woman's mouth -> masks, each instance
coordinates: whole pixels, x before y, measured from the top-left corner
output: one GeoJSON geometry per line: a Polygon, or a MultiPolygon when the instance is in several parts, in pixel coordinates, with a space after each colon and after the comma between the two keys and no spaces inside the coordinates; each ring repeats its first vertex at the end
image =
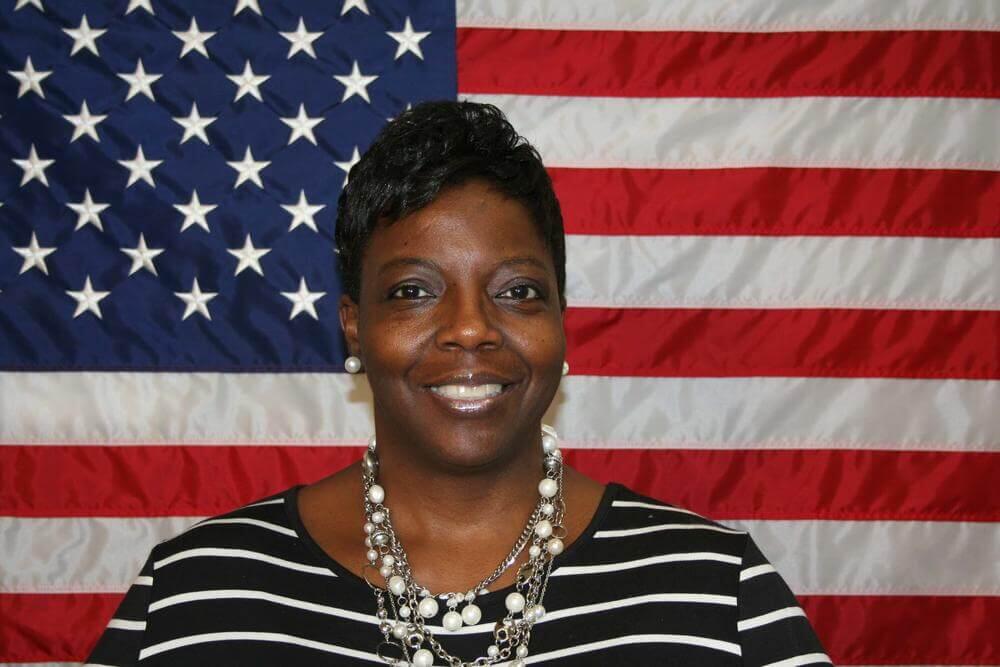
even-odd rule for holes
{"type": "Polygon", "coordinates": [[[448,399],[461,400],[478,400],[495,397],[501,394],[503,390],[503,385],[495,383],[475,385],[453,384],[434,386],[430,387],[431,391],[448,399]]]}

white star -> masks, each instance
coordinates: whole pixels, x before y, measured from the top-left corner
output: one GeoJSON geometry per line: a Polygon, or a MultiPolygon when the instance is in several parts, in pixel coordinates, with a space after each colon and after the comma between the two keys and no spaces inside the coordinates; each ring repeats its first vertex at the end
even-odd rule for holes
{"type": "Polygon", "coordinates": [[[233,13],[234,16],[240,13],[244,9],[249,9],[259,15],[262,15],[258,0],[237,0],[237,3],[233,13]]]}
{"type": "Polygon", "coordinates": [[[66,293],[77,301],[77,305],[73,317],[75,318],[87,311],[93,312],[98,318],[102,318],[102,314],[99,306],[99,302],[111,293],[107,291],[93,291],[89,274],[85,281],[84,288],[80,291],[73,291],[67,290],[66,293]]]}
{"type": "Polygon", "coordinates": [[[63,117],[74,126],[74,131],[70,143],[75,141],[84,135],[90,136],[96,142],[100,141],[96,129],[97,124],[105,120],[108,115],[91,115],[87,106],[86,99],[82,103],[79,115],[64,115],[63,117]]]}
{"type": "Polygon", "coordinates": [[[354,165],[360,161],[360,154],[357,146],[355,146],[351,157],[348,161],[342,162],[334,161],[334,164],[345,172],[344,187],[348,183],[350,172],[354,165]]]}
{"type": "Polygon", "coordinates": [[[146,73],[141,59],[139,59],[134,73],[130,74],[124,73],[120,73],[117,75],[129,84],[129,90],[125,99],[127,101],[137,94],[141,93],[147,96],[151,100],[156,101],[151,86],[163,75],[146,73]]]}
{"type": "Polygon", "coordinates": [[[126,16],[136,9],[141,8],[153,15],[155,14],[151,4],[151,0],[129,0],[129,4],[125,12],[126,16]]]}
{"type": "Polygon", "coordinates": [[[92,29],[89,25],[86,15],[83,14],[79,28],[71,29],[64,28],[63,31],[73,39],[74,43],[71,50],[71,56],[84,48],[99,56],[96,40],[108,30],[104,29],[92,29]]]}
{"type": "Polygon", "coordinates": [[[179,57],[182,58],[192,50],[197,51],[207,58],[209,57],[205,44],[205,42],[216,34],[216,32],[200,32],[196,20],[193,16],[188,31],[172,31],[175,36],[183,42],[182,50],[179,57]]]}
{"type": "Polygon", "coordinates": [[[34,144],[31,144],[29,155],[26,159],[21,160],[17,159],[12,160],[16,165],[24,170],[24,173],[20,185],[24,186],[32,180],[36,179],[43,183],[47,188],[49,185],[44,171],[53,164],[55,160],[43,160],[38,157],[34,144]]]}
{"type": "Polygon", "coordinates": [[[370,15],[368,8],[366,4],[366,0],[344,0],[341,13],[342,16],[352,9],[357,9],[367,15],[370,15]]]}
{"type": "Polygon", "coordinates": [[[318,144],[312,130],[325,119],[322,116],[318,117],[307,117],[304,107],[304,104],[300,104],[297,117],[293,117],[281,118],[282,122],[289,126],[292,130],[288,143],[290,145],[300,138],[304,138],[315,145],[318,144]]]}
{"type": "Polygon", "coordinates": [[[208,204],[202,205],[195,189],[192,194],[191,200],[187,205],[175,204],[174,208],[181,212],[185,217],[180,231],[182,232],[192,225],[196,224],[202,227],[205,231],[210,231],[208,225],[206,215],[217,207],[217,205],[208,204]]]}
{"type": "Polygon", "coordinates": [[[200,313],[207,319],[212,320],[206,304],[218,294],[216,293],[206,292],[202,293],[196,277],[193,282],[192,290],[188,292],[175,292],[176,296],[186,303],[186,308],[181,320],[187,319],[192,314],[196,312],[200,313]]]}
{"type": "Polygon", "coordinates": [[[52,71],[36,71],[33,66],[30,55],[26,59],[25,68],[20,71],[10,70],[8,73],[19,81],[18,99],[30,91],[34,92],[44,99],[45,96],[40,84],[46,78],[51,75],[52,71]]]}
{"type": "Polygon", "coordinates": [[[19,10],[26,6],[31,5],[36,7],[39,11],[43,12],[45,11],[41,0],[18,0],[13,10],[15,11],[19,10]]]}
{"type": "Polygon", "coordinates": [[[252,243],[251,237],[248,233],[243,247],[238,249],[227,249],[230,254],[238,258],[239,262],[235,270],[235,275],[239,275],[244,269],[251,268],[263,277],[263,271],[260,265],[259,259],[271,251],[266,248],[255,248],[252,243]]]}
{"type": "Polygon", "coordinates": [[[282,205],[283,208],[293,216],[289,229],[289,231],[293,230],[300,225],[304,224],[309,227],[314,231],[318,231],[314,218],[315,214],[324,208],[326,205],[310,205],[307,201],[303,190],[301,190],[299,199],[297,203],[293,205],[282,205]]]}
{"type": "Polygon", "coordinates": [[[307,287],[305,279],[301,277],[298,292],[282,292],[281,294],[292,302],[293,304],[289,320],[293,319],[300,313],[305,312],[318,321],[318,317],[314,303],[324,296],[327,292],[310,292],[307,287]]]}
{"type": "Polygon", "coordinates": [[[100,219],[100,214],[110,206],[109,204],[95,203],[92,199],[88,189],[85,189],[85,196],[83,201],[79,203],[67,203],[68,207],[79,215],[74,231],[78,230],[89,223],[93,224],[97,229],[103,231],[102,221],[100,219]]]}
{"type": "Polygon", "coordinates": [[[22,274],[32,268],[36,267],[47,275],[48,273],[45,257],[56,251],[56,247],[43,247],[39,246],[35,233],[33,232],[29,245],[24,247],[14,247],[13,250],[24,258],[24,262],[18,274],[22,274]]]}
{"type": "Polygon", "coordinates": [[[354,60],[351,72],[346,75],[334,75],[335,79],[346,87],[342,98],[342,102],[355,95],[362,97],[367,102],[371,102],[368,94],[367,87],[378,78],[378,75],[367,76],[362,74],[359,69],[358,62],[354,60]]]}
{"type": "Polygon", "coordinates": [[[130,172],[127,184],[126,189],[141,179],[154,188],[155,184],[152,174],[152,170],[162,164],[163,160],[146,160],[141,145],[137,149],[136,157],[132,160],[118,160],[119,164],[127,168],[130,172]]]}
{"type": "Polygon", "coordinates": [[[249,93],[259,101],[262,101],[259,86],[269,79],[271,75],[255,75],[251,67],[249,60],[246,60],[244,71],[239,75],[226,75],[230,80],[238,86],[238,89],[234,101],[238,101],[243,96],[249,93]]]}
{"type": "Polygon", "coordinates": [[[298,25],[295,31],[279,33],[290,42],[289,51],[287,57],[289,60],[297,52],[302,51],[306,53],[314,59],[317,57],[312,43],[324,34],[322,31],[316,32],[310,32],[306,30],[303,18],[300,17],[298,25]]]}
{"type": "Polygon", "coordinates": [[[237,179],[233,188],[237,188],[243,183],[249,180],[261,188],[264,187],[261,180],[259,172],[270,165],[270,161],[254,161],[250,146],[247,146],[244,157],[241,161],[227,161],[227,164],[238,172],[237,179]]]}
{"type": "Polygon", "coordinates": [[[173,117],[173,120],[184,128],[184,134],[179,144],[182,144],[192,137],[196,137],[200,139],[207,145],[209,142],[204,129],[218,118],[216,117],[200,117],[196,103],[192,103],[191,114],[187,117],[173,117]]]}
{"type": "Polygon", "coordinates": [[[121,247],[120,250],[131,258],[133,262],[128,275],[132,275],[141,269],[146,269],[154,275],[158,275],[153,261],[157,256],[163,252],[163,249],[152,249],[148,248],[144,239],[144,235],[141,233],[137,246],[134,248],[121,247]]]}
{"type": "Polygon", "coordinates": [[[398,42],[397,48],[394,59],[398,59],[407,52],[411,52],[416,55],[419,59],[423,60],[423,54],[420,45],[421,41],[431,34],[429,31],[425,32],[415,32],[408,16],[405,20],[403,31],[399,32],[387,32],[386,34],[398,42]]]}

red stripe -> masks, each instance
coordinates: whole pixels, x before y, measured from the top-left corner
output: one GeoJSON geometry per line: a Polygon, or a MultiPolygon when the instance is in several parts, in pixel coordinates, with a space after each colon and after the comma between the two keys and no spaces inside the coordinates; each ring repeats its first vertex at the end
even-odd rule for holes
{"type": "Polygon", "coordinates": [[[599,235],[839,235],[872,236],[1000,237],[1000,172],[897,169],[766,168],[689,170],[553,168],[549,170],[562,210],[567,233],[599,235]]]}
{"type": "Polygon", "coordinates": [[[702,97],[873,96],[998,97],[1000,81],[995,65],[1000,59],[1000,33],[984,31],[895,31],[740,33],[696,32],[581,31],[469,28],[457,30],[458,88],[463,93],[641,97],[702,97]]]}
{"type": "MultiPolygon", "coordinates": [[[[1000,597],[924,596],[920,597],[884,596],[799,596],[801,602],[834,663],[840,665],[877,664],[924,664],[963,665],[1000,663],[1000,642],[985,640],[995,634],[995,620],[1000,614],[1000,597]]],[[[86,657],[120,599],[121,595],[89,594],[8,594],[0,596],[0,662],[80,661],[86,657]]]]}
{"type": "MultiPolygon", "coordinates": [[[[1000,521],[1000,452],[931,452],[840,450],[713,450],[567,449],[567,462],[599,481],[620,481],[640,492],[719,519],[791,519],[1000,521]]],[[[0,446],[0,514],[20,517],[97,516],[201,516],[218,514],[301,482],[313,481],[359,458],[360,447],[231,446],[0,446]]]]}
{"type": "Polygon", "coordinates": [[[799,596],[800,601],[835,665],[910,664],[970,665],[1000,665],[1000,643],[997,639],[997,619],[1000,614],[1000,596],[799,596]]]}
{"type": "Polygon", "coordinates": [[[568,361],[574,373],[615,376],[680,377],[766,376],[1000,379],[1000,350],[997,346],[997,333],[1000,329],[1000,311],[957,311],[846,309],[625,309],[573,308],[566,311],[564,320],[568,344],[568,361]]]}

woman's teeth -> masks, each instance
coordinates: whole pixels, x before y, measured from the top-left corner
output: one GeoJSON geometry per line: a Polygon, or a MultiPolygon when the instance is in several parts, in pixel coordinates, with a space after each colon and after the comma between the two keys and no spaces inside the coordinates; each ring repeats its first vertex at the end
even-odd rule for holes
{"type": "Polygon", "coordinates": [[[431,387],[431,391],[450,399],[473,400],[488,398],[496,396],[502,392],[503,386],[500,384],[485,384],[476,386],[464,385],[444,385],[431,387]]]}

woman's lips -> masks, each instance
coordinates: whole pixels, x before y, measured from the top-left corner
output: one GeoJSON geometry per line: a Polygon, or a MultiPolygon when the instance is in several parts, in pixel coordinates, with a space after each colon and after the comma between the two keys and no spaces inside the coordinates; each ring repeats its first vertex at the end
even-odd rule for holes
{"type": "Polygon", "coordinates": [[[437,385],[429,387],[431,395],[441,404],[452,412],[464,415],[479,415],[490,411],[507,396],[512,385],[505,385],[497,383],[475,384],[455,384],[437,385]]]}

